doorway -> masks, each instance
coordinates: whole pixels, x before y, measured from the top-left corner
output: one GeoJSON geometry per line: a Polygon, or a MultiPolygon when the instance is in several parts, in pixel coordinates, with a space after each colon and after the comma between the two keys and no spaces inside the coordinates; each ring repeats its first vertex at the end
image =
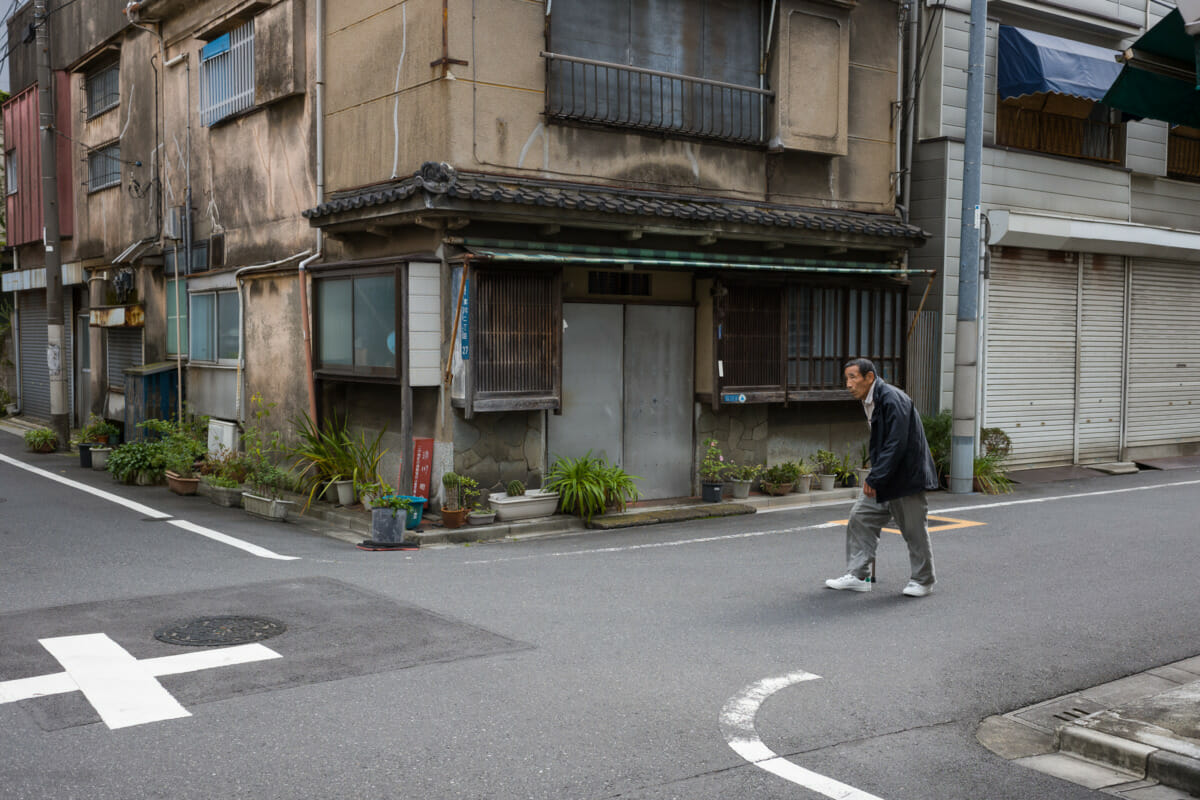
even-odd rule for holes
{"type": "Polygon", "coordinates": [[[548,416],[547,442],[550,458],[581,456],[590,450],[640,478],[637,483],[642,498],[651,499],[691,495],[692,449],[694,310],[688,306],[673,306],[564,303],[562,414],[548,416]]]}

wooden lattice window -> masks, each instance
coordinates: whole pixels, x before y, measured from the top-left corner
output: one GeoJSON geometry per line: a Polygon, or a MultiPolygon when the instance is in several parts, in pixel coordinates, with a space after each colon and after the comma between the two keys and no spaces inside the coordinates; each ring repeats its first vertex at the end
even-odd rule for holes
{"type": "Polygon", "coordinates": [[[902,386],[904,372],[905,286],[877,281],[858,284],[822,285],[795,282],[769,285],[730,284],[717,299],[717,376],[721,402],[776,402],[787,400],[845,398],[842,365],[855,356],[870,358],[889,381],[902,386]]]}
{"type": "Polygon", "coordinates": [[[556,409],[560,406],[561,368],[561,278],[558,272],[496,270],[475,270],[471,276],[472,289],[469,310],[470,346],[467,359],[471,373],[470,408],[474,411],[556,409]]]}

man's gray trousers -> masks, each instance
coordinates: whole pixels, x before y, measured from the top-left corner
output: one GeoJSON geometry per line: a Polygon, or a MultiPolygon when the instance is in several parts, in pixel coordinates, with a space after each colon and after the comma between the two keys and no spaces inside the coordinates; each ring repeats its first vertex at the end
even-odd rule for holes
{"type": "Polygon", "coordinates": [[[921,492],[882,503],[864,495],[859,497],[852,509],[846,531],[847,572],[862,580],[870,577],[871,563],[875,558],[881,529],[891,520],[895,520],[908,547],[912,580],[929,587],[935,582],[933,562],[927,523],[927,502],[925,493],[921,492]]]}

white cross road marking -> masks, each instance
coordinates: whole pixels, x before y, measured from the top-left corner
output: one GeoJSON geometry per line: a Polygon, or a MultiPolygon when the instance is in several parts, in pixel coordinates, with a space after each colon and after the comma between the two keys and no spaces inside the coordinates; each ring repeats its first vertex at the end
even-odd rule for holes
{"type": "Polygon", "coordinates": [[[258,643],[138,660],[103,633],[40,639],[39,641],[65,668],[65,672],[0,682],[0,705],[49,695],[81,691],[111,729],[188,716],[188,712],[155,678],[210,668],[281,658],[280,654],[258,643]]]}
{"type": "Polygon", "coordinates": [[[881,800],[881,798],[799,766],[772,751],[763,743],[754,726],[754,720],[762,704],[775,693],[797,683],[819,679],[819,675],[798,671],[786,675],[762,680],[745,688],[726,703],[720,715],[720,724],[722,732],[731,748],[750,763],[779,777],[835,800],[881,800]]]}

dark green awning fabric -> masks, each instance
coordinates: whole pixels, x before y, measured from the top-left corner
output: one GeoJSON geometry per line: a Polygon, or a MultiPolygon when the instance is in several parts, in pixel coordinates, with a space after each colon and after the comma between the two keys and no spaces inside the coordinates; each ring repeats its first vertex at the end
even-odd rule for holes
{"type": "Polygon", "coordinates": [[[926,274],[928,270],[906,269],[894,263],[851,262],[826,259],[765,258],[687,251],[622,248],[535,242],[477,239],[468,238],[456,241],[478,259],[501,263],[523,262],[528,263],[586,265],[617,267],[628,265],[644,269],[731,269],[763,271],[844,274],[873,274],[895,276],[926,274]]]}
{"type": "Polygon", "coordinates": [[[1196,86],[1197,40],[1186,32],[1180,12],[1176,8],[1162,19],[1131,46],[1136,54],[1147,54],[1181,69],[1193,76],[1190,80],[1153,71],[1136,65],[1137,59],[1125,65],[1102,101],[1123,112],[1126,118],[1159,120],[1179,125],[1200,128],[1200,93],[1196,86]]]}

